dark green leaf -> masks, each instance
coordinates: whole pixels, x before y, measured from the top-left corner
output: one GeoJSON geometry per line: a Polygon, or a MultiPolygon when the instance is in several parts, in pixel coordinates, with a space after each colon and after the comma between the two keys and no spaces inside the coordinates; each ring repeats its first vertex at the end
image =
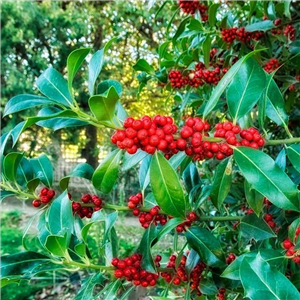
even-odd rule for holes
{"type": "Polygon", "coordinates": [[[137,71],[142,71],[148,73],[154,73],[154,68],[150,65],[149,64],[145,59],[139,59],[133,67],[134,70],[137,71]]]}
{"type": "Polygon", "coordinates": [[[70,93],[72,89],[72,83],[75,76],[86,57],[89,53],[91,49],[89,48],[82,48],[74,50],[70,53],[67,59],[68,79],[68,84],[70,93]]]}
{"type": "Polygon", "coordinates": [[[250,24],[245,27],[245,30],[248,32],[260,31],[264,31],[264,32],[272,29],[275,28],[274,22],[271,20],[263,20],[265,21],[258,22],[251,24],[250,24]]]}
{"type": "Polygon", "coordinates": [[[186,169],[184,171],[182,176],[186,187],[187,192],[190,193],[193,188],[201,183],[201,178],[200,180],[199,172],[197,168],[194,163],[190,163],[186,169]]]}
{"type": "Polygon", "coordinates": [[[116,221],[117,221],[118,213],[119,212],[115,211],[107,215],[105,221],[104,233],[103,244],[105,244],[109,239],[110,233],[116,221]]]}
{"type": "MultiPolygon", "coordinates": [[[[280,167],[282,171],[285,171],[286,165],[286,150],[283,148],[279,153],[275,160],[275,163],[280,167]]],[[[300,159],[300,156],[299,157],[300,159]]]]}
{"type": "Polygon", "coordinates": [[[239,70],[234,77],[227,91],[227,98],[228,108],[230,113],[232,117],[235,121],[250,112],[251,110],[260,98],[263,92],[265,87],[266,77],[264,72],[257,62],[251,58],[242,64],[239,70]]]}
{"type": "Polygon", "coordinates": [[[298,191],[296,186],[287,175],[279,168],[271,157],[259,150],[246,147],[238,147],[234,149],[234,158],[244,176],[253,188],[263,195],[278,207],[285,209],[299,211],[298,191]]]}
{"type": "Polygon", "coordinates": [[[118,125],[120,125],[114,116],[115,116],[116,108],[117,101],[119,100],[119,96],[114,86],[110,87],[106,94],[92,96],[88,101],[91,112],[93,113],[97,120],[101,122],[103,124],[109,127],[114,128],[118,125]]]}
{"type": "Polygon", "coordinates": [[[102,69],[104,60],[104,50],[102,47],[102,49],[95,52],[90,61],[88,66],[89,74],[88,88],[90,96],[94,95],[94,91],[95,83],[102,69]]]}
{"type": "Polygon", "coordinates": [[[289,52],[292,54],[297,55],[300,53],[300,40],[298,40],[294,41],[294,42],[290,44],[289,48],[289,52]]]}
{"type": "Polygon", "coordinates": [[[183,223],[185,221],[184,219],[176,218],[172,218],[164,225],[158,233],[157,235],[157,239],[158,241],[162,239],[163,237],[169,233],[179,225],[183,223]]]}
{"type": "Polygon", "coordinates": [[[72,106],[73,101],[68,88],[68,84],[67,82],[60,73],[51,67],[50,67],[45,71],[44,71],[36,81],[36,85],[40,92],[44,94],[44,95],[58,103],[68,107],[72,106]]]}
{"type": "Polygon", "coordinates": [[[139,180],[140,188],[143,190],[145,190],[149,184],[150,182],[150,172],[149,168],[150,168],[151,157],[150,155],[144,158],[140,166],[139,175],[139,180]]]}
{"type": "Polygon", "coordinates": [[[48,251],[52,254],[56,256],[64,257],[66,256],[67,246],[67,235],[62,236],[56,235],[48,235],[46,239],[45,246],[48,251]]]}
{"type": "Polygon", "coordinates": [[[20,95],[16,96],[9,100],[5,107],[3,116],[5,116],[9,114],[11,114],[27,109],[41,105],[54,105],[56,101],[53,101],[47,98],[40,96],[35,95],[23,94],[24,95],[20,95]]]}
{"type": "Polygon", "coordinates": [[[105,193],[109,193],[112,189],[118,177],[119,171],[119,166],[122,155],[122,150],[117,149],[112,152],[103,160],[94,173],[92,178],[92,182],[95,188],[105,193]]]}
{"type": "Polygon", "coordinates": [[[186,272],[187,275],[189,276],[192,271],[196,266],[200,260],[200,257],[198,253],[193,249],[191,249],[187,257],[186,262],[185,268],[186,272]]]}
{"type": "Polygon", "coordinates": [[[170,164],[164,157],[161,153],[156,152],[153,156],[151,161],[150,170],[150,180],[153,193],[158,204],[163,211],[170,215],[174,217],[185,217],[186,203],[182,187],[181,187],[178,176],[170,164]]]}
{"type": "Polygon", "coordinates": [[[211,192],[210,194],[212,202],[216,208],[220,209],[221,206],[228,194],[229,193],[232,179],[232,158],[230,157],[221,162],[218,166],[213,181],[211,192]]]}
{"type": "Polygon", "coordinates": [[[258,218],[254,213],[247,215],[241,220],[240,224],[240,228],[242,236],[243,236],[248,239],[248,240],[253,239],[257,241],[266,239],[271,238],[276,236],[272,230],[263,219],[258,218]]]}
{"type": "Polygon", "coordinates": [[[205,278],[201,280],[200,289],[201,293],[207,295],[216,295],[218,292],[218,290],[214,282],[208,279],[205,279],[205,278]]]}
{"type": "Polygon", "coordinates": [[[256,214],[258,217],[260,213],[261,213],[263,205],[264,196],[258,192],[254,189],[253,190],[247,180],[245,180],[244,183],[245,196],[248,204],[253,210],[256,214]]]}
{"type": "Polygon", "coordinates": [[[291,16],[290,9],[291,0],[288,0],[284,1],[284,15],[290,20],[291,20],[291,16]]]}
{"type": "Polygon", "coordinates": [[[208,266],[219,267],[223,267],[225,263],[224,262],[224,255],[222,251],[222,248],[218,240],[214,236],[211,232],[206,229],[194,226],[187,229],[186,236],[189,245],[199,254],[201,258],[208,266]]]}
{"type": "Polygon", "coordinates": [[[122,86],[120,82],[115,80],[109,79],[107,80],[105,80],[98,84],[97,89],[97,94],[105,94],[109,89],[109,88],[113,86],[117,92],[119,96],[122,94],[122,86]]]}
{"type": "Polygon", "coordinates": [[[202,49],[204,58],[204,61],[206,68],[209,68],[210,56],[211,45],[212,39],[210,36],[211,35],[207,35],[202,45],[202,49]]]}
{"type": "Polygon", "coordinates": [[[70,174],[66,176],[61,179],[59,184],[62,190],[63,190],[67,189],[69,182],[70,178],[73,177],[78,177],[83,178],[88,180],[92,180],[92,175],[93,177],[94,170],[92,166],[86,163],[82,163],[75,166],[75,167],[70,174]]]}
{"type": "Polygon", "coordinates": [[[215,89],[213,91],[210,98],[207,103],[204,110],[203,115],[205,117],[214,109],[217,104],[219,99],[225,90],[232,80],[236,75],[243,64],[245,62],[252,56],[260,51],[264,50],[262,49],[258,49],[260,50],[256,50],[249,53],[245,56],[239,59],[229,70],[223,77],[219,82],[215,89]]]}
{"type": "Polygon", "coordinates": [[[104,222],[106,218],[106,217],[101,210],[94,212],[91,219],[89,223],[88,223],[83,227],[81,231],[81,235],[80,239],[82,238],[85,242],[87,241],[88,233],[89,230],[91,226],[97,222],[104,222]]]}
{"type": "Polygon", "coordinates": [[[24,157],[22,157],[22,158],[17,169],[16,180],[17,181],[19,185],[24,186],[26,185],[27,187],[28,182],[32,180],[34,176],[34,171],[32,166],[30,162],[24,157]]]}
{"type": "Polygon", "coordinates": [[[157,227],[152,224],[146,229],[146,230],[142,238],[139,246],[137,252],[141,254],[142,255],[141,268],[151,273],[156,273],[156,271],[153,259],[151,253],[152,242],[157,238],[157,227]]]}
{"type": "Polygon", "coordinates": [[[29,181],[28,181],[26,186],[27,186],[28,191],[33,192],[34,192],[40,183],[41,180],[39,178],[35,178],[33,179],[29,181]]]}
{"type": "Polygon", "coordinates": [[[295,145],[288,146],[286,149],[288,157],[294,168],[299,172],[300,172],[300,144],[293,144],[295,145]]]}
{"type": "Polygon", "coordinates": [[[219,5],[218,3],[214,3],[209,6],[208,17],[209,24],[212,28],[214,26],[217,20],[216,16],[219,5]]]}
{"type": "Polygon", "coordinates": [[[150,155],[146,152],[141,150],[142,149],[137,149],[139,150],[134,154],[129,154],[126,152],[123,158],[123,162],[122,169],[124,171],[126,171],[137,165],[141,161],[146,157],[150,155]]]}
{"type": "Polygon", "coordinates": [[[15,152],[11,152],[4,157],[3,164],[3,172],[6,178],[10,181],[15,183],[17,178],[17,170],[20,163],[23,157],[23,154],[21,153],[15,152]]]}
{"type": "MultiPolygon", "coordinates": [[[[118,291],[122,284],[122,281],[119,279],[115,281],[109,283],[105,291],[105,292],[101,298],[103,300],[115,300],[116,298],[117,291],[118,291]]],[[[94,298],[97,299],[98,299],[98,297],[94,298]]]]}
{"type": "Polygon", "coordinates": [[[266,116],[266,108],[268,96],[268,92],[272,81],[272,74],[266,74],[266,85],[264,91],[259,100],[258,105],[259,105],[258,116],[259,127],[263,129],[264,129],[265,122],[266,116]]]}
{"type": "Polygon", "coordinates": [[[256,258],[244,258],[241,264],[240,271],[240,275],[241,281],[245,291],[246,297],[252,300],[263,299],[273,300],[292,299],[299,299],[300,295],[296,288],[293,285],[286,277],[275,268],[271,268],[269,264],[258,254],[256,258]]]}
{"type": "Polygon", "coordinates": [[[94,294],[94,290],[96,285],[102,284],[104,280],[103,274],[99,272],[90,276],[84,280],[79,291],[78,292],[76,296],[73,300],[93,300],[95,299],[94,294]]]}
{"type": "Polygon", "coordinates": [[[48,120],[40,121],[39,121],[36,123],[37,125],[42,127],[49,128],[55,131],[65,128],[69,127],[84,126],[89,124],[88,122],[80,120],[79,119],[66,117],[67,118],[61,118],[57,117],[59,118],[52,118],[48,120]]]}
{"type": "Polygon", "coordinates": [[[33,167],[35,173],[35,177],[39,178],[43,184],[47,186],[47,187],[51,187],[52,186],[53,178],[53,171],[51,162],[48,157],[44,154],[37,158],[30,159],[30,162],[33,167]]]}

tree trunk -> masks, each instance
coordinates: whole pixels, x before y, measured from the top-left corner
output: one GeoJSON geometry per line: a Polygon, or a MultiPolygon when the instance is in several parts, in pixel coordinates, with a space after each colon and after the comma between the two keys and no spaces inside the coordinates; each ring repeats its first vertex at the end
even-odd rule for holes
{"type": "Polygon", "coordinates": [[[84,149],[82,149],[82,155],[85,159],[86,158],[88,164],[89,164],[94,168],[96,168],[98,165],[97,145],[97,129],[95,126],[89,125],[87,125],[85,130],[87,141],[84,149]]]}

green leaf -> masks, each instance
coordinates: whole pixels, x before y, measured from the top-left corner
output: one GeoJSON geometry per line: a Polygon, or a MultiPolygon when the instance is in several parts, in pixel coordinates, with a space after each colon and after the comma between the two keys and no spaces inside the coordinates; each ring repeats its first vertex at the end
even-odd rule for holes
{"type": "Polygon", "coordinates": [[[254,189],[252,189],[250,184],[249,184],[247,180],[245,180],[244,183],[245,196],[248,204],[253,210],[256,214],[258,217],[262,210],[263,204],[264,196],[258,192],[254,189]]]}
{"type": "Polygon", "coordinates": [[[87,242],[88,232],[91,226],[97,222],[104,222],[106,218],[106,217],[101,210],[94,212],[91,219],[89,223],[88,223],[82,228],[81,233],[81,237],[83,240],[83,241],[87,242]]]}
{"type": "Polygon", "coordinates": [[[291,0],[288,0],[284,1],[284,15],[290,20],[291,20],[291,16],[290,9],[291,0]]]}
{"type": "Polygon", "coordinates": [[[154,263],[151,253],[152,242],[157,238],[157,228],[155,225],[151,224],[146,230],[142,238],[139,246],[137,252],[141,254],[142,255],[141,268],[151,273],[156,273],[156,269],[154,263]]]}
{"type": "Polygon", "coordinates": [[[5,116],[27,109],[41,105],[55,105],[55,101],[53,101],[45,97],[35,95],[23,94],[22,95],[18,95],[9,100],[5,106],[3,116],[5,116]]]}
{"type": "Polygon", "coordinates": [[[22,159],[24,154],[16,152],[11,152],[4,157],[3,164],[3,172],[6,178],[10,181],[14,183],[16,182],[17,172],[18,167],[22,159]]]}
{"type": "Polygon", "coordinates": [[[74,218],[72,210],[72,203],[68,196],[67,191],[65,191],[52,202],[50,207],[47,213],[47,217],[48,229],[52,235],[60,235],[62,231],[66,230],[66,235],[67,245],[69,244],[71,236],[73,229],[74,218]]]}
{"type": "Polygon", "coordinates": [[[161,153],[156,152],[153,156],[151,161],[150,170],[150,180],[153,193],[156,200],[161,209],[168,214],[174,217],[185,217],[186,203],[182,187],[181,187],[178,176],[170,164],[164,157],[161,153]]]}
{"type": "Polygon", "coordinates": [[[285,172],[286,166],[286,150],[283,148],[279,153],[276,158],[275,160],[276,164],[280,167],[281,170],[285,172]]]}
{"type": "Polygon", "coordinates": [[[266,110],[266,115],[278,125],[288,126],[286,125],[288,120],[288,116],[286,113],[284,100],[279,88],[274,80],[275,79],[271,79],[267,95],[266,110]]]}
{"type": "Polygon", "coordinates": [[[72,105],[73,101],[70,93],[68,88],[68,84],[67,82],[60,73],[51,67],[48,68],[48,69],[44,71],[36,81],[36,85],[40,92],[44,94],[47,97],[53,100],[59,104],[61,104],[67,107],[73,106],[72,105]]]}
{"type": "Polygon", "coordinates": [[[93,177],[94,170],[92,166],[86,163],[77,164],[70,174],[66,176],[61,179],[59,184],[61,189],[63,190],[67,189],[69,182],[70,178],[73,177],[78,177],[83,178],[88,180],[92,180],[92,175],[93,177]]]}
{"type": "Polygon", "coordinates": [[[241,65],[241,67],[234,77],[227,91],[227,99],[228,107],[230,114],[235,121],[250,112],[254,106],[260,98],[264,90],[265,86],[266,78],[265,73],[259,65],[255,60],[251,58],[241,65]]]}
{"type": "Polygon", "coordinates": [[[43,184],[47,186],[47,187],[51,187],[52,186],[53,178],[53,170],[51,162],[48,157],[44,154],[43,154],[37,158],[30,159],[30,162],[33,168],[35,173],[35,177],[39,178],[43,184]]]}
{"type": "Polygon", "coordinates": [[[149,64],[145,59],[139,59],[133,67],[134,70],[137,71],[142,71],[148,73],[154,73],[154,68],[150,65],[149,64]]]}
{"type": "Polygon", "coordinates": [[[45,244],[46,249],[52,254],[56,256],[64,257],[66,256],[67,246],[67,236],[66,234],[63,236],[55,235],[51,235],[47,236],[45,244]]]}
{"type": "Polygon", "coordinates": [[[262,31],[266,32],[267,31],[272,29],[276,27],[274,24],[275,23],[271,20],[263,20],[265,21],[258,22],[251,24],[247,25],[245,28],[245,29],[247,32],[262,31]]]}
{"type": "Polygon", "coordinates": [[[218,290],[214,282],[211,280],[205,278],[201,280],[200,289],[201,293],[207,295],[216,295],[218,292],[218,290]]]}
{"type": "Polygon", "coordinates": [[[216,16],[219,5],[218,3],[214,3],[209,6],[208,15],[208,21],[210,26],[213,27],[215,24],[217,20],[216,16]]]}
{"type": "Polygon", "coordinates": [[[258,218],[255,214],[248,214],[250,215],[246,215],[241,221],[240,224],[240,228],[242,236],[243,236],[249,240],[252,239],[258,241],[274,237],[276,237],[276,236],[272,230],[263,219],[258,218]]]}
{"type": "Polygon", "coordinates": [[[214,236],[211,232],[206,229],[194,226],[187,229],[186,235],[187,241],[191,248],[195,250],[200,256],[203,261],[209,266],[218,267],[222,267],[225,265],[224,260],[224,255],[222,251],[222,248],[218,240],[214,236]]]}
{"type": "Polygon", "coordinates": [[[82,126],[88,125],[89,123],[85,121],[79,120],[80,119],[65,117],[67,118],[62,118],[56,117],[58,118],[52,118],[47,120],[41,121],[39,121],[35,124],[37,125],[45,128],[49,128],[55,131],[65,128],[69,127],[82,126]]]}
{"type": "Polygon", "coordinates": [[[19,185],[24,186],[28,184],[33,178],[34,176],[34,171],[32,166],[28,159],[27,159],[24,157],[22,157],[17,169],[16,180],[19,185]]]}
{"type": "Polygon", "coordinates": [[[10,278],[13,281],[18,281],[22,279],[30,279],[32,278],[25,274],[28,273],[36,267],[43,263],[48,262],[49,258],[41,254],[34,252],[26,251],[28,252],[21,252],[16,254],[10,255],[5,255],[1,257],[1,287],[10,283],[10,278]]]}
{"type": "Polygon", "coordinates": [[[194,163],[190,163],[186,169],[184,171],[182,177],[184,181],[185,186],[188,193],[190,193],[194,187],[200,184],[201,182],[200,175],[199,177],[199,172],[197,168],[194,163]]]}
{"type": "Polygon", "coordinates": [[[115,80],[109,79],[107,80],[105,80],[98,84],[97,89],[97,94],[104,94],[112,87],[114,87],[120,97],[122,93],[122,86],[120,82],[115,80]]]}
{"type": "Polygon", "coordinates": [[[139,150],[134,154],[129,154],[126,152],[123,158],[123,160],[122,171],[126,171],[132,168],[142,161],[145,157],[149,156],[149,154],[148,153],[141,150],[141,149],[137,149],[139,150]]]}
{"type": "Polygon", "coordinates": [[[94,294],[94,290],[96,285],[103,284],[104,280],[104,277],[102,273],[98,272],[88,277],[83,280],[81,287],[76,296],[73,300],[93,300],[95,299],[94,294]]]}
{"type": "Polygon", "coordinates": [[[104,61],[104,50],[102,47],[102,49],[95,52],[90,61],[88,66],[89,74],[88,88],[90,96],[94,95],[94,89],[95,83],[102,69],[104,61]]]}
{"type": "Polygon", "coordinates": [[[300,40],[297,40],[293,42],[289,45],[289,51],[291,54],[298,55],[300,51],[300,40]]]}
{"type": "Polygon", "coordinates": [[[282,265],[284,258],[280,252],[272,249],[261,249],[258,251],[254,251],[246,253],[236,258],[224,271],[221,275],[221,277],[224,277],[233,280],[240,280],[240,268],[241,264],[245,257],[250,258],[255,258],[259,252],[262,258],[268,262],[271,266],[278,267],[282,265]]]}
{"type": "Polygon", "coordinates": [[[104,244],[109,240],[110,234],[111,231],[116,221],[117,221],[118,213],[119,212],[115,211],[107,215],[105,220],[104,235],[103,240],[103,244],[104,244]]]}
{"type": "Polygon", "coordinates": [[[70,93],[71,93],[72,89],[72,83],[75,76],[86,57],[89,53],[91,49],[89,48],[82,48],[74,50],[70,53],[67,59],[68,80],[68,85],[70,93]]]}
{"type": "Polygon", "coordinates": [[[287,154],[290,161],[295,169],[299,172],[300,172],[300,144],[293,144],[295,145],[291,145],[286,148],[287,154]]]}
{"type": "Polygon", "coordinates": [[[35,178],[33,179],[29,181],[28,181],[26,185],[29,192],[34,192],[40,183],[40,179],[39,178],[35,178]]]}
{"type": "Polygon", "coordinates": [[[211,192],[210,194],[212,202],[216,208],[220,209],[220,208],[228,194],[229,193],[232,179],[232,158],[230,157],[221,162],[218,166],[213,181],[211,192]]]}
{"type": "Polygon", "coordinates": [[[236,75],[243,64],[246,61],[252,56],[260,51],[264,50],[265,49],[260,49],[251,52],[246,55],[238,60],[221,79],[218,84],[213,91],[210,98],[206,104],[203,114],[204,119],[213,109],[214,109],[217,104],[219,99],[225,90],[232,80],[236,75]]]}
{"type": "Polygon", "coordinates": [[[95,171],[92,178],[92,182],[94,187],[99,190],[105,193],[109,193],[112,189],[118,177],[119,171],[119,166],[122,155],[122,150],[116,149],[107,156],[98,167],[95,171]]]}
{"type": "Polygon", "coordinates": [[[273,300],[292,299],[300,299],[300,294],[290,281],[281,273],[275,268],[271,268],[269,264],[258,254],[255,258],[244,258],[241,264],[240,271],[240,275],[241,281],[245,291],[246,297],[252,300],[263,299],[273,300]]]}
{"type": "Polygon", "coordinates": [[[115,115],[116,107],[117,102],[119,98],[119,96],[114,86],[110,87],[106,94],[101,95],[97,95],[90,97],[88,101],[90,110],[94,115],[98,121],[99,121],[103,124],[109,127],[114,128],[118,125],[117,121],[114,116],[115,115]]]}
{"type": "Polygon", "coordinates": [[[179,225],[183,223],[185,220],[186,219],[176,218],[172,218],[161,228],[157,235],[157,241],[161,240],[161,239],[169,233],[179,225]]]}
{"type": "MultiPolygon", "coordinates": [[[[118,291],[122,284],[122,281],[119,279],[115,281],[109,283],[105,291],[105,292],[101,298],[103,300],[115,300],[116,298],[117,291],[118,291]]],[[[98,299],[98,297],[96,297],[93,299],[98,299]]]]}
{"type": "Polygon", "coordinates": [[[142,162],[140,166],[139,175],[139,182],[141,190],[145,190],[149,184],[150,182],[150,166],[151,158],[153,158],[149,155],[150,156],[145,157],[142,162]]]}
{"type": "Polygon", "coordinates": [[[296,186],[287,175],[277,165],[271,157],[261,151],[247,147],[238,147],[234,149],[234,158],[244,176],[253,188],[263,195],[275,205],[283,209],[299,211],[298,191],[296,186]]]}
{"type": "Polygon", "coordinates": [[[0,202],[1,202],[7,197],[13,196],[17,195],[17,194],[11,191],[9,191],[1,190],[0,198],[0,202]]]}
{"type": "Polygon", "coordinates": [[[200,260],[200,257],[198,253],[193,249],[192,248],[187,256],[185,267],[186,273],[189,277],[192,271],[196,266],[200,260]]]}
{"type": "Polygon", "coordinates": [[[267,101],[268,97],[268,93],[272,79],[272,75],[270,74],[266,74],[266,85],[263,93],[260,99],[259,98],[258,106],[259,104],[258,117],[259,127],[263,129],[265,128],[266,110],[267,101]]]}
{"type": "Polygon", "coordinates": [[[210,35],[207,35],[202,45],[202,49],[204,58],[204,61],[206,68],[209,68],[210,57],[210,53],[212,38],[211,39],[210,35]]]}
{"type": "Polygon", "coordinates": [[[288,236],[291,241],[295,244],[297,239],[300,239],[298,234],[298,236],[296,240],[296,232],[297,230],[300,226],[300,218],[299,218],[295,220],[290,224],[290,226],[288,228],[288,236]]]}

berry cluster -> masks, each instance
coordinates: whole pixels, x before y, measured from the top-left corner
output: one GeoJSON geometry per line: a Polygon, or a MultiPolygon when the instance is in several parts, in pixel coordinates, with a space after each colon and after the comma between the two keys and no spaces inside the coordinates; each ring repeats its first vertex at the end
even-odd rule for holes
{"type": "MultiPolygon", "coordinates": [[[[147,272],[141,268],[141,263],[142,255],[138,254],[133,254],[133,255],[122,260],[118,258],[113,258],[111,263],[116,269],[114,272],[114,276],[117,278],[122,278],[128,281],[130,281],[136,286],[142,285],[142,287],[155,286],[159,275],[147,272]]],[[[161,259],[161,256],[157,256],[154,261],[158,263],[161,259]]]]}
{"type": "Polygon", "coordinates": [[[150,154],[154,154],[156,150],[160,150],[166,154],[172,155],[177,153],[176,144],[174,141],[174,135],[177,131],[177,126],[173,123],[173,119],[168,116],[163,116],[157,115],[151,119],[149,116],[144,116],[140,119],[134,119],[130,117],[125,119],[124,124],[125,130],[117,130],[111,138],[112,143],[116,144],[120,149],[125,149],[130,154],[134,154],[139,148],[146,152],[150,154]]]}
{"type": "Polygon", "coordinates": [[[265,64],[264,69],[267,73],[271,73],[280,67],[280,65],[277,59],[273,58],[272,58],[265,64]]]}
{"type": "Polygon", "coordinates": [[[295,39],[295,28],[291,25],[287,25],[284,29],[283,34],[287,37],[292,41],[296,40],[295,39]]]}
{"type": "Polygon", "coordinates": [[[77,215],[81,218],[88,217],[86,218],[91,218],[93,213],[93,212],[98,211],[102,209],[102,200],[96,195],[85,194],[81,197],[81,201],[85,204],[89,204],[90,203],[94,204],[94,207],[91,207],[83,206],[81,203],[72,201],[72,209],[74,214],[77,213],[77,215]]]}
{"type": "Polygon", "coordinates": [[[42,188],[39,194],[39,199],[35,199],[32,201],[32,205],[35,207],[39,207],[43,204],[47,204],[52,200],[55,195],[55,191],[51,189],[45,187],[43,188],[42,188]]]}
{"type": "Polygon", "coordinates": [[[247,32],[244,27],[239,28],[235,27],[231,27],[233,28],[226,28],[222,29],[221,34],[223,41],[229,44],[231,44],[235,41],[233,40],[238,40],[242,42],[242,43],[246,43],[250,41],[252,39],[256,40],[260,40],[264,35],[264,33],[260,31],[251,32],[247,32]]]}
{"type": "Polygon", "coordinates": [[[219,292],[217,296],[217,299],[220,300],[225,300],[225,296],[226,290],[225,288],[221,288],[220,287],[219,292]]]}
{"type": "Polygon", "coordinates": [[[227,258],[226,257],[226,262],[228,265],[232,263],[236,258],[236,256],[232,253],[231,252],[227,258]]]}
{"type": "Polygon", "coordinates": [[[176,227],[176,231],[179,233],[183,232],[183,230],[184,232],[186,227],[190,227],[192,223],[193,222],[197,220],[198,218],[195,212],[190,212],[187,217],[187,221],[184,222],[180,224],[176,227]]]}
{"type": "Polygon", "coordinates": [[[208,7],[205,5],[198,2],[200,1],[196,0],[188,0],[190,1],[183,0],[179,0],[179,6],[184,13],[194,15],[197,9],[198,10],[199,10],[201,17],[201,18],[203,21],[207,21],[208,19],[208,14],[207,16],[208,7]]]}
{"type": "MultiPolygon", "coordinates": [[[[171,282],[175,285],[179,285],[183,282],[187,282],[188,281],[188,277],[186,273],[185,265],[186,265],[187,256],[185,255],[182,256],[180,262],[179,266],[176,268],[175,263],[177,258],[176,255],[171,255],[169,258],[169,262],[168,262],[166,267],[174,269],[174,274],[169,273],[171,272],[162,272],[161,275],[165,280],[167,283],[171,283],[171,282]]],[[[201,275],[204,270],[206,266],[203,262],[199,262],[194,268],[190,274],[190,284],[192,289],[197,291],[197,295],[201,295],[201,293],[199,289],[199,284],[201,279],[201,275]]]]}
{"type": "MultiPolygon", "coordinates": [[[[295,263],[300,264],[300,255],[298,250],[298,254],[295,248],[294,250],[295,246],[292,241],[288,238],[284,240],[282,245],[284,249],[286,249],[287,250],[286,255],[288,256],[292,256],[294,257],[292,259],[295,263]],[[297,253],[297,254],[295,257],[294,255],[297,253]]],[[[300,227],[298,227],[295,233],[295,241],[300,233],[300,227]]]]}
{"type": "Polygon", "coordinates": [[[266,215],[265,213],[264,219],[268,224],[271,228],[275,228],[276,227],[276,223],[273,221],[273,217],[272,215],[267,213],[266,215]]]}

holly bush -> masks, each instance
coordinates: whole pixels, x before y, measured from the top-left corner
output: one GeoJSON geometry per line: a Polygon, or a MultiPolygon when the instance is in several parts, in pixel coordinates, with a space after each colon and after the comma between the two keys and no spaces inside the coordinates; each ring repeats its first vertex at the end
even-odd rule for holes
{"type": "Polygon", "coordinates": [[[203,1],[165,1],[156,12],[157,19],[166,8],[175,11],[166,32],[166,38],[157,49],[157,63],[139,59],[133,67],[140,83],[139,92],[147,88],[150,81],[169,93],[166,102],[171,115],[148,115],[135,118],[128,116],[122,105],[122,85],[114,79],[99,80],[99,76],[112,40],[91,56],[88,65],[89,82],[87,88],[91,97],[87,100],[89,112],[79,107],[72,85],[76,74],[92,50],[83,47],[72,52],[67,59],[67,79],[51,67],[44,71],[36,81],[36,87],[42,95],[17,95],[6,104],[4,116],[39,107],[39,112],[23,121],[1,137],[2,197],[14,196],[23,201],[31,201],[37,212],[24,230],[23,243],[26,252],[3,256],[1,262],[2,286],[30,279],[36,274],[58,270],[87,271],[75,299],[126,299],[136,286],[142,286],[152,299],[299,299],[300,279],[300,207],[298,187],[300,183],[299,92],[300,49],[299,30],[299,3],[288,1],[227,1],[223,2],[203,1]],[[53,170],[50,159],[44,154],[27,160],[26,153],[9,149],[9,140],[14,148],[22,132],[32,125],[58,130],[68,127],[92,125],[101,128],[110,128],[113,149],[95,170],[86,163],[79,164],[59,182],[60,191],[53,191],[53,170]],[[145,230],[130,257],[118,256],[118,234],[114,226],[120,213],[131,212],[145,230]],[[110,193],[118,178],[120,170],[125,172],[138,165],[138,179],[140,190],[128,198],[127,206],[111,202],[110,193]],[[74,200],[69,183],[73,177],[80,177],[90,181],[98,192],[93,195],[87,193],[74,200]],[[98,253],[91,253],[89,246],[89,231],[92,225],[101,227],[101,239],[98,243],[98,253]],[[36,225],[36,239],[39,250],[33,251],[27,246],[31,227],[36,225]],[[174,242],[163,249],[160,245],[167,235],[174,242]]]}

